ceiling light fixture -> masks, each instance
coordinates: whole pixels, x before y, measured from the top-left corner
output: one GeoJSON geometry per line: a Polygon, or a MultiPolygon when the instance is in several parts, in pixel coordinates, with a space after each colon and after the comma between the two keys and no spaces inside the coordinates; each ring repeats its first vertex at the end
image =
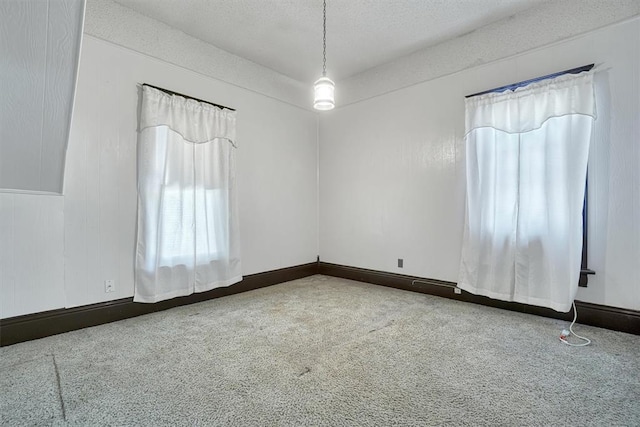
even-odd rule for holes
{"type": "Polygon", "coordinates": [[[322,77],[317,80],[314,84],[314,109],[319,110],[329,110],[333,109],[335,105],[334,98],[335,85],[333,81],[326,76],[326,0],[323,0],[323,70],[322,77]]]}

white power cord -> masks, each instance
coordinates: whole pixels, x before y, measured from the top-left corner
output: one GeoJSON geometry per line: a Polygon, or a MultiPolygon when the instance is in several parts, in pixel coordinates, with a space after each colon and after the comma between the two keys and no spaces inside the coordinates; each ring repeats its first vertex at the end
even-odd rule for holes
{"type": "Polygon", "coordinates": [[[575,302],[573,302],[574,317],[572,322],[569,328],[569,331],[565,330],[562,331],[559,340],[565,344],[572,346],[586,346],[591,344],[591,340],[585,337],[579,335],[574,332],[572,328],[575,323],[577,319],[577,312],[575,302]],[[579,343],[570,343],[565,339],[570,335],[572,335],[584,341],[585,342],[579,343]]]}

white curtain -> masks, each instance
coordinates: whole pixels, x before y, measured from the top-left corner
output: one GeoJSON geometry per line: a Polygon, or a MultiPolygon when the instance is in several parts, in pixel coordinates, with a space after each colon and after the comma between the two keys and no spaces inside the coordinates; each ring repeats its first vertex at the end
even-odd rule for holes
{"type": "Polygon", "coordinates": [[[506,93],[493,93],[466,99],[466,155],[467,207],[458,286],[469,292],[503,300],[548,307],[561,312],[569,311],[577,290],[581,265],[582,239],[582,216],[588,155],[595,110],[592,74],[582,73],[577,75],[566,75],[536,83],[506,93]]]}
{"type": "Polygon", "coordinates": [[[138,220],[136,254],[134,302],[153,302],[230,285],[242,280],[239,249],[239,238],[234,171],[235,135],[235,112],[178,96],[173,96],[147,86],[143,86],[138,143],[138,220]]]}

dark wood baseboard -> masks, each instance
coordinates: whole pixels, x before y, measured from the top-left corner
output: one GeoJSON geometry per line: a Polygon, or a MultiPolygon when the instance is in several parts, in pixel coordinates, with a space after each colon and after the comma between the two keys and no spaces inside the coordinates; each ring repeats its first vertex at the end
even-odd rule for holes
{"type": "MultiPolygon", "coordinates": [[[[570,321],[572,317],[572,313],[559,313],[550,309],[522,304],[501,301],[467,293],[455,294],[452,288],[457,284],[451,282],[346,266],[322,262],[315,262],[246,276],[242,281],[231,286],[151,304],[134,303],[132,298],[128,298],[67,309],[60,309],[3,319],[0,319],[0,346],[4,346],[107,323],[193,303],[235,294],[317,274],[332,276],[449,298],[457,300],[536,315],[570,321]],[[412,283],[417,279],[422,283],[412,283]]],[[[630,310],[583,302],[576,301],[579,317],[579,323],[640,335],[640,311],[630,310]]]]}
{"type": "Polygon", "coordinates": [[[213,289],[213,290],[151,304],[133,302],[133,298],[128,298],[66,309],[60,309],[14,317],[0,320],[0,345],[4,346],[107,323],[163,310],[175,307],[235,294],[317,274],[318,262],[311,263],[245,276],[242,281],[227,287],[213,289]]]}
{"type": "MultiPolygon", "coordinates": [[[[428,294],[514,311],[570,321],[573,319],[573,313],[560,313],[551,309],[523,304],[497,300],[486,297],[471,294],[464,291],[460,294],[455,294],[453,288],[457,283],[398,274],[320,262],[318,268],[320,274],[338,277],[428,294]],[[423,283],[413,283],[416,279],[423,283]]],[[[631,310],[578,301],[575,302],[578,313],[578,323],[624,332],[640,335],[640,311],[631,310]]]]}

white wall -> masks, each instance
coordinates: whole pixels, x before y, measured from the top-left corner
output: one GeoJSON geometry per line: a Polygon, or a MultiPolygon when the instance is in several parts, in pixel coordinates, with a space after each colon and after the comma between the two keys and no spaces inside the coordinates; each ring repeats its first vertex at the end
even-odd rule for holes
{"type": "Polygon", "coordinates": [[[90,36],[84,36],[74,117],[68,153],[64,196],[0,195],[1,285],[1,318],[63,307],[70,307],[132,296],[136,213],[136,136],[138,97],[137,84],[145,82],[189,94],[237,109],[237,133],[239,147],[237,157],[243,275],[251,274],[315,261],[317,253],[317,122],[315,114],[283,102],[208,77],[90,36]],[[105,279],[116,279],[116,292],[107,294],[103,291],[105,279]]]}
{"type": "Polygon", "coordinates": [[[636,18],[574,39],[436,79],[334,110],[320,118],[320,258],[327,262],[451,281],[456,281],[461,247],[464,206],[464,95],[594,62],[597,64],[597,100],[598,116],[590,158],[589,181],[589,266],[598,273],[589,279],[589,288],[579,290],[578,300],[640,310],[640,272],[637,267],[640,256],[640,127],[640,19],[636,18]],[[396,268],[397,258],[404,258],[404,269],[396,268]]]}
{"type": "Polygon", "coordinates": [[[0,106],[0,189],[24,191],[62,193],[64,165],[70,125],[82,29],[84,6],[83,0],[51,0],[29,1],[5,0],[0,2],[0,86],[1,101],[0,106]]]}
{"type": "Polygon", "coordinates": [[[38,312],[63,307],[65,302],[64,285],[64,230],[63,197],[52,195],[40,195],[0,193],[0,313],[2,318],[29,312],[38,312]]]}

